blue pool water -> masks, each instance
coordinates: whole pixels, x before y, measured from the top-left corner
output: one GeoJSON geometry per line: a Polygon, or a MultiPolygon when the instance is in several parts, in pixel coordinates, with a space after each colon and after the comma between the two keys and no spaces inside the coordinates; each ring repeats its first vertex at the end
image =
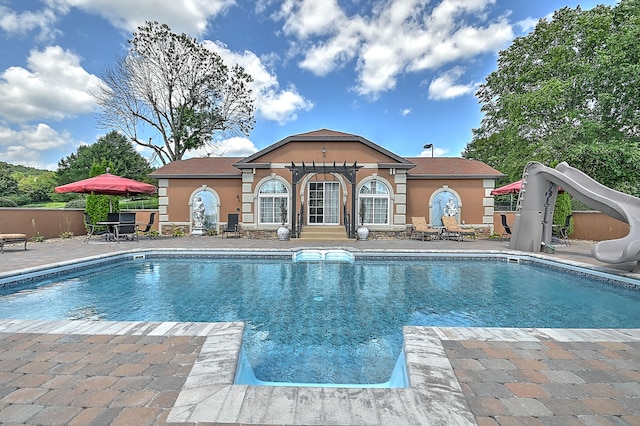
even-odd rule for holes
{"type": "Polygon", "coordinates": [[[60,276],[37,283],[4,288],[0,297],[0,318],[39,319],[81,319],[131,321],[246,321],[243,351],[257,379],[265,382],[366,384],[388,382],[402,348],[402,326],[407,325],[479,327],[640,328],[640,291],[630,289],[537,265],[486,260],[425,259],[341,262],[312,261],[298,262],[263,259],[158,258],[117,262],[79,273],[60,276]]]}

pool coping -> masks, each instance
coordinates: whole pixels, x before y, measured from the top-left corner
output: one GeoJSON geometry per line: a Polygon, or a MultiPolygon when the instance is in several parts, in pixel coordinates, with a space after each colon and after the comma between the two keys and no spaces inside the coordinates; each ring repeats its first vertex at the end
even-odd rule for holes
{"type": "MultiPolygon", "coordinates": [[[[111,253],[107,253],[26,268],[0,273],[0,287],[7,282],[39,275],[44,271],[55,271],[64,272],[78,265],[89,266],[109,260],[127,259],[142,255],[173,254],[179,254],[184,257],[217,253],[224,255],[246,255],[250,253],[268,253],[272,256],[294,256],[294,253],[304,250],[317,250],[317,247],[307,247],[301,246],[287,249],[254,248],[250,249],[224,248],[138,248],[111,253]]],[[[452,257],[457,255],[461,257],[494,256],[500,256],[517,259],[534,259],[542,263],[561,265],[572,269],[576,268],[589,270],[595,275],[608,275],[618,277],[620,281],[632,283],[640,289],[640,273],[627,272],[604,266],[595,265],[551,256],[540,253],[527,253],[511,250],[497,250],[481,249],[477,250],[449,249],[440,250],[432,249],[357,249],[353,247],[338,247],[332,248],[348,251],[354,254],[357,258],[359,254],[364,258],[380,253],[384,256],[401,256],[412,255],[419,256],[452,257]]]]}

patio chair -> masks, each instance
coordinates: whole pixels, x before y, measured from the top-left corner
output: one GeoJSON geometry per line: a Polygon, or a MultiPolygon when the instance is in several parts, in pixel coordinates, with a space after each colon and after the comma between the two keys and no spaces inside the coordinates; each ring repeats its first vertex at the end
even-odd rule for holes
{"type": "Polygon", "coordinates": [[[570,246],[568,232],[570,227],[572,216],[572,214],[570,214],[566,216],[565,223],[560,229],[559,234],[560,236],[563,240],[566,246],[570,246]]]}
{"type": "Polygon", "coordinates": [[[428,236],[430,240],[438,239],[440,235],[440,230],[428,227],[425,217],[412,217],[412,226],[410,238],[415,238],[414,235],[424,241],[428,236]]]}
{"type": "Polygon", "coordinates": [[[92,236],[96,235],[101,236],[106,234],[106,230],[104,226],[97,225],[91,222],[89,214],[85,210],[84,215],[84,225],[87,230],[87,234],[84,242],[87,243],[92,236]]]}
{"type": "Polygon", "coordinates": [[[455,217],[451,216],[442,216],[442,222],[445,229],[445,236],[450,239],[455,239],[459,241],[463,241],[465,235],[474,238],[475,240],[476,236],[475,231],[468,229],[463,228],[459,226],[455,217]]]}
{"type": "Polygon", "coordinates": [[[151,234],[150,232],[154,223],[155,219],[156,212],[151,212],[150,214],[149,221],[145,226],[143,230],[139,225],[136,225],[136,234],[139,235],[146,236],[150,238],[152,238],[151,234]]]}
{"type": "Polygon", "coordinates": [[[501,222],[504,230],[503,231],[500,241],[503,241],[507,235],[508,235],[510,239],[511,237],[512,232],[510,226],[507,222],[507,218],[505,214],[501,214],[501,222]]]}
{"type": "Polygon", "coordinates": [[[222,228],[223,235],[227,235],[230,233],[234,233],[234,237],[236,238],[239,236],[238,232],[239,216],[236,212],[236,214],[228,214],[228,218],[226,226],[223,230],[222,228]]]}
{"type": "Polygon", "coordinates": [[[133,239],[137,240],[136,226],[135,217],[135,213],[120,213],[118,221],[119,222],[118,229],[118,238],[124,238],[133,240],[133,239]]]}

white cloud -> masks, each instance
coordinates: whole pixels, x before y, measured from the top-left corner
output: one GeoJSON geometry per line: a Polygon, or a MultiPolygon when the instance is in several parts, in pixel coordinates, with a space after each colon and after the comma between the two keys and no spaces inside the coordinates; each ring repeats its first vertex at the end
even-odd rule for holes
{"type": "Polygon", "coordinates": [[[199,149],[188,151],[183,158],[195,158],[212,156],[221,157],[219,156],[230,157],[246,157],[258,151],[258,150],[251,140],[243,137],[234,137],[227,139],[209,144],[199,149]]]}
{"type": "Polygon", "coordinates": [[[446,155],[449,151],[449,149],[441,149],[443,148],[434,147],[433,150],[433,154],[431,149],[432,148],[423,150],[418,156],[419,157],[441,157],[446,155]]]}
{"type": "Polygon", "coordinates": [[[72,141],[71,135],[67,132],[59,133],[47,125],[41,123],[33,126],[24,126],[18,130],[14,130],[6,127],[0,127],[0,157],[3,161],[14,164],[19,164],[43,169],[54,170],[57,168],[57,164],[49,164],[44,159],[47,155],[47,151],[63,151],[66,149],[73,150],[78,144],[72,141]]]}
{"type": "Polygon", "coordinates": [[[518,22],[515,24],[521,29],[523,33],[527,33],[533,30],[538,23],[540,19],[538,18],[532,18],[530,17],[526,19],[518,22]]]}
{"type": "Polygon", "coordinates": [[[498,51],[514,38],[512,27],[504,17],[488,22],[487,10],[496,0],[443,0],[433,8],[428,0],[390,0],[372,4],[369,16],[359,15],[349,16],[337,5],[336,1],[318,2],[311,0],[287,0],[283,4],[277,17],[283,20],[285,33],[298,39],[303,56],[299,66],[318,75],[326,75],[356,58],[357,83],[355,89],[357,93],[375,98],[382,92],[395,88],[398,76],[406,72],[420,72],[426,70],[434,70],[451,63],[467,60],[484,53],[498,51]]]}
{"type": "Polygon", "coordinates": [[[16,34],[22,35],[34,30],[39,30],[39,34],[38,39],[42,40],[49,39],[57,32],[52,29],[53,24],[57,21],[57,17],[53,11],[49,9],[45,9],[40,11],[25,11],[21,13],[17,13],[4,6],[0,5],[0,29],[11,35],[16,34]]]}
{"type": "Polygon", "coordinates": [[[100,81],[98,77],[88,73],[80,66],[80,57],[57,46],[51,46],[42,51],[32,50],[27,61],[28,69],[17,67],[9,67],[0,77],[0,116],[12,122],[27,122],[32,120],[48,118],[60,120],[82,114],[92,112],[95,106],[94,100],[89,93],[97,88],[100,81]]]}
{"type": "Polygon", "coordinates": [[[473,83],[463,85],[455,83],[460,77],[464,75],[464,69],[460,67],[455,67],[452,69],[447,71],[431,81],[428,91],[429,95],[429,99],[436,100],[450,99],[473,93],[477,90],[478,85],[473,83]]]}
{"type": "Polygon", "coordinates": [[[337,23],[345,20],[345,15],[338,5],[336,0],[285,0],[282,5],[278,16],[286,19],[284,26],[285,33],[294,34],[301,38],[306,38],[310,36],[325,34],[334,30],[337,23]]]}
{"type": "Polygon", "coordinates": [[[147,21],[157,21],[169,25],[173,31],[178,33],[183,32],[194,36],[203,34],[207,28],[208,20],[224,12],[229,7],[235,4],[235,0],[173,0],[167,1],[143,0],[47,0],[48,4],[62,11],[68,10],[72,6],[105,18],[114,26],[132,32],[147,21]]]}
{"type": "Polygon", "coordinates": [[[400,113],[402,116],[406,116],[410,114],[413,111],[409,108],[405,108],[400,111],[400,113]]]}
{"type": "Polygon", "coordinates": [[[247,51],[240,53],[232,52],[221,43],[217,42],[206,41],[202,43],[209,49],[220,55],[227,64],[239,64],[254,78],[250,86],[256,98],[256,111],[259,116],[267,120],[275,121],[282,124],[297,118],[297,111],[309,111],[314,105],[300,94],[294,85],[290,85],[285,89],[281,88],[275,75],[270,72],[262,61],[252,52],[247,51]]]}

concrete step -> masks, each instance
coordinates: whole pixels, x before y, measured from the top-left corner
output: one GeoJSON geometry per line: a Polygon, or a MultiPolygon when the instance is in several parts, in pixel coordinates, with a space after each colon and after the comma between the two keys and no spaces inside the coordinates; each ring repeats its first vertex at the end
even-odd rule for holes
{"type": "Polygon", "coordinates": [[[314,240],[337,241],[345,241],[349,240],[344,227],[340,225],[336,226],[324,226],[304,225],[299,240],[314,240]]]}

